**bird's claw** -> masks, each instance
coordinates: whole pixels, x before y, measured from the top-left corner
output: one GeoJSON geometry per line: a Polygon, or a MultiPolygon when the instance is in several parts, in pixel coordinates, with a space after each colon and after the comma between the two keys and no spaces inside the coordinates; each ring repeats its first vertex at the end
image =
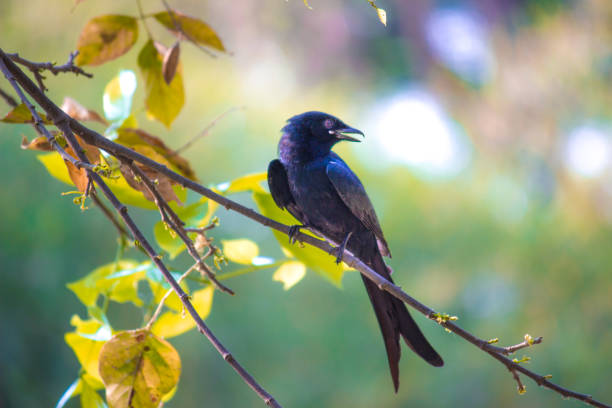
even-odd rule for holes
{"type": "Polygon", "coordinates": [[[353,232],[349,232],[343,241],[340,246],[337,247],[335,251],[336,259],[336,264],[340,264],[342,261],[343,256],[349,239],[353,232]]]}
{"type": "Polygon", "coordinates": [[[289,227],[288,238],[289,236],[289,241],[292,245],[296,242],[297,238],[297,236],[300,232],[301,228],[305,228],[307,226],[305,225],[293,225],[289,227]]]}

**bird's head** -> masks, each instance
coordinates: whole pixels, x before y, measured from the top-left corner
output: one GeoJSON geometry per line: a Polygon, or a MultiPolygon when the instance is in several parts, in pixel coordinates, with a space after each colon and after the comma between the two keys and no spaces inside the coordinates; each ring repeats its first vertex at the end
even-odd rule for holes
{"type": "Polygon", "coordinates": [[[328,154],[332,147],[338,142],[344,140],[354,142],[360,142],[360,140],[351,135],[358,134],[364,136],[363,132],[349,126],[339,119],[329,114],[316,111],[310,111],[293,117],[288,120],[288,124],[283,129],[283,136],[279,145],[279,149],[282,157],[284,152],[303,160],[313,159],[328,154]]]}

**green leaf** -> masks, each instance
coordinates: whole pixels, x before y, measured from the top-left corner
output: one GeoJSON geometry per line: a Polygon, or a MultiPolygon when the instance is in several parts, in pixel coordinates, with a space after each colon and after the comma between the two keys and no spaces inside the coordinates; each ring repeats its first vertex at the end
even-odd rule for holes
{"type": "Polygon", "coordinates": [[[126,331],[117,333],[101,350],[99,370],[106,388],[106,397],[110,406],[115,407],[155,408],[159,406],[163,396],[171,392],[178,382],[181,369],[180,356],[171,344],[145,329],[140,330],[126,331]]]}
{"type": "Polygon", "coordinates": [[[142,49],[138,57],[138,64],[144,79],[146,96],[145,101],[148,115],[159,121],[169,128],[171,124],[182,109],[184,102],[184,93],[182,75],[182,67],[179,62],[176,73],[170,84],[166,84],[162,71],[163,56],[158,51],[154,45],[153,41],[149,40],[142,49]]]}
{"type": "Polygon", "coordinates": [[[188,39],[193,41],[198,44],[210,47],[222,51],[226,51],[221,40],[213,29],[205,23],[197,18],[186,15],[176,11],[172,11],[172,16],[166,11],[154,14],[155,19],[179,38],[183,38],[186,36],[180,32],[187,34],[188,39]],[[176,24],[180,26],[178,30],[176,24]]]}
{"type": "MultiPolygon", "coordinates": [[[[272,231],[281,246],[309,268],[313,270],[330,281],[334,284],[340,287],[343,274],[349,268],[343,263],[338,266],[335,262],[335,258],[317,248],[307,245],[301,247],[299,243],[291,245],[287,236],[277,231],[272,231]]],[[[301,223],[288,213],[277,207],[269,193],[253,192],[253,198],[262,214],[279,222],[289,225],[299,225],[301,223]]]]}
{"type": "Polygon", "coordinates": [[[306,270],[306,266],[302,262],[296,261],[291,261],[284,263],[277,269],[273,275],[273,280],[283,283],[284,290],[288,290],[296,284],[305,276],[306,270]]]}
{"type": "Polygon", "coordinates": [[[236,239],[234,240],[226,240],[222,241],[223,253],[226,258],[236,263],[249,265],[252,264],[253,259],[259,255],[259,248],[256,243],[248,239],[236,239]]]}
{"type": "Polygon", "coordinates": [[[87,22],[80,35],[77,45],[78,55],[75,62],[78,65],[98,65],[111,60],[115,59],[129,51],[136,41],[138,37],[138,26],[137,19],[131,16],[119,15],[105,15],[93,18],[87,22]]]}
{"type": "MultiPolygon", "coordinates": [[[[153,325],[152,332],[161,337],[168,338],[177,336],[186,332],[196,327],[194,319],[187,313],[182,311],[173,311],[169,310],[160,315],[153,325]]],[[[210,313],[213,301],[214,289],[212,286],[208,286],[195,292],[191,295],[191,302],[201,318],[206,319],[210,313]]]]}
{"type": "Polygon", "coordinates": [[[95,306],[97,299],[100,294],[104,294],[108,296],[110,300],[123,303],[126,302],[131,302],[138,306],[142,306],[142,301],[138,296],[137,289],[138,281],[145,278],[147,268],[149,263],[140,264],[135,261],[127,260],[120,261],[107,264],[96,269],[84,277],[74,282],[68,284],[67,287],[76,294],[80,301],[87,306],[95,306]],[[117,272],[124,272],[122,275],[117,272]]]}
{"type": "MultiPolygon", "coordinates": [[[[160,247],[169,254],[171,259],[173,259],[185,250],[185,245],[181,239],[175,233],[165,226],[163,222],[159,221],[154,225],[154,235],[157,242],[160,247]]],[[[197,202],[186,206],[174,208],[176,213],[185,223],[186,227],[194,227],[200,224],[207,216],[207,198],[203,198],[197,202]]],[[[187,234],[192,237],[196,233],[191,233],[187,234]]]]}
{"type": "MultiPolygon", "coordinates": [[[[4,116],[0,121],[6,123],[17,124],[34,123],[33,117],[26,105],[23,103],[15,107],[4,116]]],[[[53,124],[44,113],[37,112],[44,124],[53,124]]]]}
{"type": "Polygon", "coordinates": [[[114,122],[120,121],[123,123],[130,116],[133,96],[137,87],[137,81],[136,76],[132,70],[121,70],[118,75],[111,79],[107,84],[104,90],[103,97],[103,107],[104,113],[107,119],[114,122]]]}

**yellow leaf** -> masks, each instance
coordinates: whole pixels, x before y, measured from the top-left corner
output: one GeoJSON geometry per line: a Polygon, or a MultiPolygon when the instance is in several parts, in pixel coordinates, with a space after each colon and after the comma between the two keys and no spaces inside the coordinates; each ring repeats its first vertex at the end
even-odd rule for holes
{"type": "Polygon", "coordinates": [[[81,404],[81,408],[104,408],[105,406],[104,401],[94,388],[90,386],[87,382],[81,380],[81,395],[80,400],[81,404]]]}
{"type": "Polygon", "coordinates": [[[145,103],[148,114],[169,128],[172,123],[182,109],[184,102],[184,94],[181,62],[177,64],[176,72],[170,84],[166,84],[163,75],[162,68],[163,58],[159,53],[152,40],[149,40],[142,49],[138,57],[138,64],[145,81],[145,93],[146,91],[145,103]]]}
{"type": "Polygon", "coordinates": [[[225,51],[223,43],[212,28],[202,21],[194,17],[189,16],[173,10],[171,16],[167,11],[156,13],[154,16],[157,21],[169,30],[175,35],[180,38],[186,37],[183,33],[187,34],[187,39],[194,41],[195,43],[214,48],[220,51],[225,51]]]}
{"type": "MultiPolygon", "coordinates": [[[[34,121],[33,117],[31,113],[25,104],[21,103],[21,104],[15,107],[0,120],[1,122],[14,124],[33,123],[34,121]]],[[[38,114],[45,124],[52,124],[45,114],[38,112],[38,114]]]]}
{"type": "Polygon", "coordinates": [[[77,65],[98,65],[116,58],[126,53],[133,46],[137,39],[138,35],[138,23],[135,17],[120,15],[104,15],[89,20],[81,32],[77,45],[77,50],[80,52],[75,61],[77,65]]]}
{"type": "Polygon", "coordinates": [[[267,179],[267,173],[263,172],[261,173],[256,173],[247,175],[234,180],[229,183],[229,185],[226,184],[227,188],[224,192],[227,193],[236,193],[246,191],[250,191],[265,192],[260,183],[267,179]]]}
{"type": "MultiPolygon", "coordinates": [[[[174,337],[184,333],[189,330],[195,327],[195,323],[193,319],[187,312],[183,313],[182,312],[166,311],[157,319],[152,328],[152,332],[161,337],[168,338],[174,337]]],[[[214,290],[213,286],[208,286],[195,292],[191,295],[191,301],[194,307],[202,319],[206,319],[210,313],[212,305],[214,290]]]]}
{"type": "Polygon", "coordinates": [[[138,281],[145,277],[147,263],[140,264],[135,261],[127,260],[109,263],[96,269],[84,277],[74,282],[67,284],[67,287],[74,292],[82,303],[87,306],[94,306],[99,295],[103,293],[109,296],[110,299],[119,302],[131,302],[138,306],[142,306],[142,302],[138,296],[137,289],[138,281]]]}
{"type": "Polygon", "coordinates": [[[283,263],[275,272],[272,280],[282,282],[284,290],[288,290],[300,281],[305,275],[306,271],[306,267],[302,262],[296,261],[288,261],[290,262],[283,263]]]}
{"type": "Polygon", "coordinates": [[[46,169],[52,176],[61,181],[69,185],[74,185],[69,175],[68,170],[64,162],[59,153],[50,153],[44,154],[37,155],[37,159],[44,165],[46,169]]]}
{"type": "Polygon", "coordinates": [[[379,19],[383,25],[387,26],[387,19],[386,12],[384,9],[380,8],[376,8],[376,9],[379,19]]]}
{"type": "Polygon", "coordinates": [[[171,344],[144,329],[119,332],[103,346],[100,355],[99,370],[106,388],[106,397],[110,407],[155,408],[159,406],[163,396],[169,393],[177,384],[180,376],[181,366],[180,358],[178,353],[171,344]]]}
{"type": "Polygon", "coordinates": [[[242,264],[251,264],[253,259],[259,255],[259,249],[256,243],[248,239],[237,239],[233,240],[226,240],[222,241],[223,248],[223,252],[226,258],[234,262],[242,264]]]}
{"type": "Polygon", "coordinates": [[[65,341],[72,349],[85,372],[98,381],[102,381],[98,371],[98,358],[101,348],[106,341],[94,340],[81,335],[95,334],[102,325],[98,320],[91,319],[84,321],[80,319],[76,314],[71,319],[71,324],[76,327],[74,332],[65,333],[65,341]]]}

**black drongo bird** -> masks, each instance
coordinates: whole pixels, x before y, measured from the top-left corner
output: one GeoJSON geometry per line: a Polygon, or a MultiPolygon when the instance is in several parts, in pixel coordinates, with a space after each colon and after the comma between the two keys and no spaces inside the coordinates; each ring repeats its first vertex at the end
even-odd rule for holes
{"type": "MultiPolygon", "coordinates": [[[[293,228],[293,236],[302,226],[338,245],[338,263],[345,248],[388,280],[392,281],[387,267],[382,257],[391,255],[373,207],[361,182],[348,166],[331,148],[339,141],[360,141],[349,134],[364,134],[358,130],[350,127],[334,116],[320,112],[313,111],[292,117],[284,128],[279,144],[280,160],[276,159],[269,164],[268,173],[269,188],[275,202],[281,209],[285,208],[304,225],[293,228]]],[[[400,334],[412,350],[433,366],[443,366],[443,360],[428,342],[411,316],[402,301],[379,289],[373,282],[362,276],[363,281],[377,317],[384,341],[394,387],[397,393],[399,385],[400,334]]]]}

